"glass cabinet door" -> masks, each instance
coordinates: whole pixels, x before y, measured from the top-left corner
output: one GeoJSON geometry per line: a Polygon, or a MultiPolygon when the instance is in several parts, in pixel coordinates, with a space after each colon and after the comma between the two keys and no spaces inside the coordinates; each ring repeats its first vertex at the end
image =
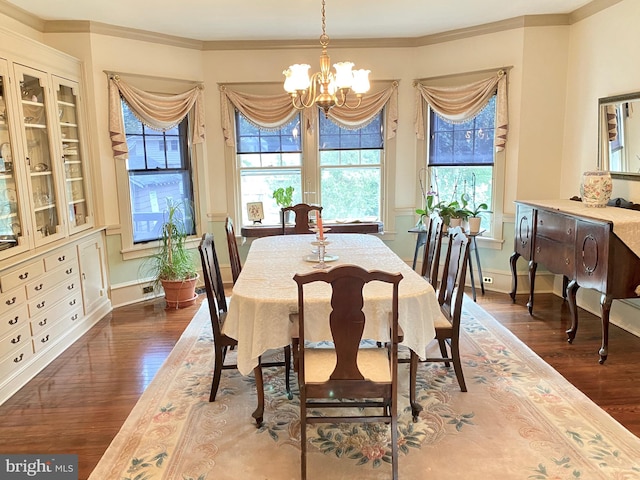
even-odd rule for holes
{"type": "Polygon", "coordinates": [[[26,224],[23,217],[23,203],[20,195],[21,191],[18,172],[20,166],[14,160],[15,142],[13,142],[13,135],[15,131],[10,128],[13,118],[11,114],[11,93],[8,80],[8,66],[5,60],[0,60],[0,258],[6,258],[28,248],[27,242],[24,236],[26,224]]]}
{"type": "Polygon", "coordinates": [[[64,79],[53,77],[57,105],[57,113],[59,121],[64,172],[67,214],[69,221],[70,233],[91,226],[90,222],[86,182],[87,178],[81,145],[80,117],[78,107],[78,84],[64,79]]]}
{"type": "Polygon", "coordinates": [[[26,147],[26,161],[29,171],[28,177],[33,209],[32,218],[35,231],[35,241],[36,245],[47,243],[64,236],[59,200],[62,196],[58,190],[57,179],[59,168],[54,161],[55,157],[51,147],[50,138],[50,118],[48,108],[48,88],[46,74],[20,65],[15,65],[20,91],[20,101],[24,139],[24,147],[26,147]]]}

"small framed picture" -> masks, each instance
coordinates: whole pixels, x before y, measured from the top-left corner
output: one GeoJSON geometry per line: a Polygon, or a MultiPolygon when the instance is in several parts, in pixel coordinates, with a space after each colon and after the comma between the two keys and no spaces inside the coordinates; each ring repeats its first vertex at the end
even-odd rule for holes
{"type": "Polygon", "coordinates": [[[254,223],[260,223],[264,219],[263,204],[262,202],[248,202],[247,205],[248,219],[254,223]]]}

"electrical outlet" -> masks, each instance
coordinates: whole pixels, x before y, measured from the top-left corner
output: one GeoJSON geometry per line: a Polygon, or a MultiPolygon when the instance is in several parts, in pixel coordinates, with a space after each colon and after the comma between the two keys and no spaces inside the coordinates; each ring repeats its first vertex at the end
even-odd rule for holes
{"type": "Polygon", "coordinates": [[[143,290],[143,294],[146,294],[153,293],[154,288],[152,287],[154,286],[144,286],[142,290],[143,290]]]}
{"type": "Polygon", "coordinates": [[[483,279],[483,283],[488,284],[492,284],[493,282],[493,278],[491,277],[484,276],[483,279]]]}

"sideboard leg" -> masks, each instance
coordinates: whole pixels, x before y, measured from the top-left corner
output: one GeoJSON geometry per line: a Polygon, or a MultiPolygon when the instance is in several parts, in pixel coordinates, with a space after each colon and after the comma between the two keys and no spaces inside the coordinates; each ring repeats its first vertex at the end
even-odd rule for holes
{"type": "Polygon", "coordinates": [[[537,266],[537,262],[529,261],[529,270],[530,290],[529,299],[527,305],[530,315],[532,314],[534,301],[534,295],[535,279],[537,266]]]}
{"type": "Polygon", "coordinates": [[[510,296],[515,304],[517,289],[517,274],[516,265],[517,261],[520,256],[520,254],[514,251],[510,257],[510,263],[512,278],[512,282],[510,296]]]}
{"type": "Polygon", "coordinates": [[[608,343],[609,323],[610,311],[613,298],[604,294],[601,297],[601,309],[602,331],[602,345],[599,351],[600,358],[599,363],[602,364],[605,362],[608,356],[608,343]]]}
{"type": "Polygon", "coordinates": [[[571,327],[566,331],[568,338],[568,343],[572,343],[575,338],[577,332],[578,326],[578,315],[576,301],[576,296],[579,286],[576,280],[572,280],[568,285],[566,291],[569,304],[570,313],[572,322],[571,327]]]}

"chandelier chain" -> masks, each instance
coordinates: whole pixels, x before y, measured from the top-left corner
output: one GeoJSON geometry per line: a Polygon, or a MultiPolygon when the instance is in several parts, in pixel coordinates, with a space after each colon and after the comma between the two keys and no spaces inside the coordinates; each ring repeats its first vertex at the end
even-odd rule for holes
{"type": "Polygon", "coordinates": [[[322,33],[320,37],[320,43],[323,47],[327,47],[329,42],[329,38],[327,34],[326,33],[326,23],[325,4],[325,0],[322,0],[322,5],[321,9],[322,21],[321,25],[322,27],[322,33]]]}

